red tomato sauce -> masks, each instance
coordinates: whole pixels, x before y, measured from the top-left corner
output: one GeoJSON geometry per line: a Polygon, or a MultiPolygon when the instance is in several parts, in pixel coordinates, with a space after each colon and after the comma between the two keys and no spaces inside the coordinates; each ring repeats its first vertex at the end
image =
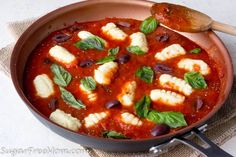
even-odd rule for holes
{"type": "MultiPolygon", "coordinates": [[[[158,83],[159,73],[155,73],[154,79],[152,84],[148,84],[135,76],[136,70],[142,66],[148,66],[152,67],[158,63],[162,63],[172,68],[172,75],[183,79],[185,71],[177,68],[178,61],[183,58],[203,59],[211,68],[211,73],[205,77],[208,86],[206,89],[196,90],[189,96],[186,96],[184,104],[176,106],[169,106],[164,104],[152,102],[151,107],[158,111],[178,111],[184,114],[188,125],[193,124],[208,114],[214,108],[216,99],[218,99],[220,87],[220,82],[215,62],[210,59],[207,53],[203,50],[198,54],[189,53],[189,51],[195,48],[200,48],[195,43],[184,37],[164,27],[160,26],[153,32],[146,35],[149,49],[148,53],[144,55],[137,55],[129,53],[126,49],[130,44],[129,37],[124,41],[119,41],[111,40],[101,32],[101,27],[110,22],[116,23],[121,21],[130,23],[130,27],[117,26],[129,35],[139,31],[141,21],[130,19],[108,18],[100,21],[81,23],[76,23],[69,27],[53,32],[37,46],[30,56],[25,68],[24,87],[25,92],[29,100],[40,112],[48,117],[54,111],[49,108],[49,104],[52,98],[57,98],[57,107],[67,113],[69,113],[74,117],[78,118],[82,123],[82,127],[79,129],[78,133],[91,135],[100,137],[103,131],[110,130],[114,130],[123,134],[128,137],[135,139],[148,138],[152,137],[150,131],[157,124],[142,118],[143,124],[141,127],[128,125],[121,122],[120,113],[127,111],[135,115],[134,104],[130,107],[121,107],[110,109],[106,109],[105,105],[108,101],[117,100],[117,95],[121,92],[121,88],[125,82],[134,80],[138,83],[135,96],[135,101],[139,100],[145,95],[149,95],[152,89],[163,89],[158,83]],[[121,54],[129,54],[131,57],[130,61],[125,64],[118,64],[119,68],[115,76],[110,85],[104,86],[97,84],[95,91],[98,95],[98,99],[93,103],[89,102],[86,95],[83,94],[79,88],[80,84],[80,79],[86,76],[94,76],[94,71],[99,65],[94,64],[90,67],[82,68],[78,64],[68,67],[56,62],[49,54],[49,49],[56,45],[60,45],[76,56],[78,63],[84,60],[91,59],[95,61],[106,56],[109,48],[120,47],[120,51],[117,55],[117,59],[121,54]],[[45,99],[37,97],[33,81],[37,75],[45,73],[53,80],[53,74],[50,69],[51,64],[44,64],[46,58],[53,62],[63,66],[73,77],[72,82],[65,88],[69,91],[78,99],[79,99],[86,105],[86,109],[76,109],[65,103],[62,98],[58,86],[54,84],[55,94],[45,99]],[[80,30],[86,30],[106,40],[110,44],[104,51],[92,50],[83,51],[73,45],[80,40],[77,35],[80,30]],[[180,44],[188,54],[168,60],[163,62],[157,61],[154,57],[156,52],[160,52],[163,48],[176,43],[180,44]],[[103,111],[110,111],[109,117],[102,120],[95,126],[88,129],[83,125],[83,119],[91,113],[101,112],[103,111]],[[52,38],[57,34],[66,34],[72,37],[67,42],[57,43],[52,38]],[[156,36],[162,34],[169,34],[169,41],[161,42],[156,40],[156,36]],[[196,100],[199,96],[203,101],[203,105],[197,112],[196,107],[196,100]]],[[[178,129],[171,129],[172,133],[178,129]]]]}

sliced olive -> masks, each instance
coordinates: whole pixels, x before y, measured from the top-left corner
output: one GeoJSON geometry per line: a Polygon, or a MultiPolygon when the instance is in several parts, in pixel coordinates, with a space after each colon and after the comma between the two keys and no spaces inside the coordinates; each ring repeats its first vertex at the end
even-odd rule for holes
{"type": "Polygon", "coordinates": [[[61,43],[66,41],[70,39],[71,37],[65,34],[58,34],[54,36],[53,39],[55,41],[58,43],[61,43]]]}
{"type": "Polygon", "coordinates": [[[117,25],[120,26],[129,28],[131,25],[130,23],[122,21],[117,22],[117,25]]]}
{"type": "Polygon", "coordinates": [[[120,56],[118,60],[120,64],[124,64],[128,62],[130,59],[130,55],[126,54],[124,54],[120,56]]]}
{"type": "Polygon", "coordinates": [[[107,109],[114,108],[114,107],[118,107],[122,104],[117,100],[114,100],[107,102],[105,106],[106,106],[107,109]]]}
{"type": "Polygon", "coordinates": [[[160,34],[155,37],[156,40],[160,42],[165,42],[169,40],[169,36],[166,32],[165,34],[160,34]]]}
{"type": "Polygon", "coordinates": [[[57,98],[52,98],[49,103],[48,105],[49,109],[51,109],[53,112],[57,107],[58,102],[57,98]]]}
{"type": "Polygon", "coordinates": [[[165,64],[157,63],[153,68],[156,73],[168,73],[168,74],[172,73],[172,69],[166,65],[165,64]]]}
{"type": "Polygon", "coordinates": [[[198,111],[202,108],[203,104],[203,100],[199,97],[198,96],[195,103],[196,111],[198,111]]]}
{"type": "Polygon", "coordinates": [[[45,58],[43,61],[44,64],[52,64],[52,62],[49,58],[45,58]]]}
{"type": "Polygon", "coordinates": [[[94,63],[94,61],[92,60],[84,60],[80,62],[79,65],[79,66],[83,68],[92,66],[94,63]]]}
{"type": "Polygon", "coordinates": [[[158,136],[166,134],[170,132],[170,127],[168,125],[164,124],[159,124],[155,126],[151,131],[152,136],[158,136]]]}

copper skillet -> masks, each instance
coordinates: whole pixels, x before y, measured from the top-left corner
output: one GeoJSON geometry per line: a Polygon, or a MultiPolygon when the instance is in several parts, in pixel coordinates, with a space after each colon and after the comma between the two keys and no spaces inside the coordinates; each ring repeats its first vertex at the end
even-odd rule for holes
{"type": "Polygon", "coordinates": [[[29,55],[39,42],[47,36],[51,32],[62,28],[73,23],[75,21],[81,22],[99,20],[108,17],[132,18],[142,20],[150,15],[150,8],[153,4],[153,2],[133,0],[126,1],[114,0],[113,1],[107,0],[91,0],[66,6],[56,10],[42,17],[30,26],[22,35],[15,45],[11,59],[11,74],[14,85],[19,95],[33,114],[46,126],[56,133],[68,139],[84,146],[100,149],[108,151],[125,152],[150,151],[157,154],[164,146],[169,145],[175,141],[179,141],[192,147],[206,156],[230,156],[205,137],[201,132],[203,126],[207,121],[210,118],[220,109],[228,96],[233,83],[233,68],[231,59],[227,50],[221,41],[214,32],[210,31],[201,33],[180,33],[199,45],[207,51],[209,55],[218,65],[218,69],[221,79],[221,89],[220,98],[215,102],[216,104],[215,108],[206,116],[197,122],[174,133],[170,133],[166,135],[148,139],[132,140],[121,140],[105,139],[96,137],[92,137],[76,133],[51,122],[48,118],[39,112],[29,101],[25,96],[22,83],[25,64],[29,55]],[[210,147],[206,149],[186,139],[189,134],[194,134],[207,143],[210,147]]]}

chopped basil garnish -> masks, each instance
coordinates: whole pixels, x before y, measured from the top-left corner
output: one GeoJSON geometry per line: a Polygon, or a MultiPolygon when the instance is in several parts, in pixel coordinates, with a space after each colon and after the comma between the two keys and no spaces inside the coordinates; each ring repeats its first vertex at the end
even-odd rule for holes
{"type": "Polygon", "coordinates": [[[173,111],[165,112],[160,112],[153,110],[151,110],[148,114],[147,118],[152,121],[156,123],[161,124],[163,123],[171,127],[172,128],[176,128],[184,126],[187,126],[187,124],[184,118],[184,115],[182,113],[178,112],[171,112],[173,111]]]}
{"type": "Polygon", "coordinates": [[[68,91],[62,87],[59,87],[59,88],[61,92],[61,96],[64,101],[65,102],[69,105],[78,109],[83,108],[85,108],[85,106],[82,102],[81,100],[76,100],[74,96],[68,91]]]}
{"type": "Polygon", "coordinates": [[[128,52],[138,55],[142,55],[146,53],[145,52],[141,50],[142,49],[138,46],[130,46],[126,48],[128,52]]]}
{"type": "Polygon", "coordinates": [[[108,138],[121,139],[127,139],[127,137],[122,134],[115,131],[105,131],[104,133],[103,131],[103,135],[102,133],[103,137],[108,138]]]}
{"type": "Polygon", "coordinates": [[[79,41],[75,43],[75,45],[76,47],[81,49],[82,50],[87,50],[91,49],[104,50],[105,42],[106,41],[101,38],[97,36],[92,36],[90,37],[89,37],[85,39],[79,41]]]}
{"type": "Polygon", "coordinates": [[[116,55],[119,51],[119,47],[115,47],[117,48],[112,48],[108,50],[108,55],[116,55]]]}
{"type": "Polygon", "coordinates": [[[188,72],[184,74],[184,80],[190,84],[193,88],[198,89],[202,89],[207,88],[207,84],[204,78],[201,74],[202,73],[196,72],[188,72]]]}
{"type": "Polygon", "coordinates": [[[54,77],[53,79],[56,84],[60,86],[65,87],[69,84],[72,78],[71,74],[67,71],[61,66],[56,64],[52,64],[50,68],[53,73],[54,73],[54,77]]]}
{"type": "Polygon", "coordinates": [[[159,23],[154,17],[150,17],[146,19],[141,23],[140,29],[141,31],[142,32],[146,34],[153,32],[157,27],[159,23]]]}
{"type": "Polygon", "coordinates": [[[196,48],[194,49],[193,49],[189,52],[192,53],[197,54],[201,52],[201,48],[196,48]]]}
{"type": "Polygon", "coordinates": [[[144,96],[140,101],[136,102],[135,106],[136,114],[140,117],[142,118],[147,117],[149,110],[151,102],[151,100],[149,96],[144,96]]]}
{"type": "Polygon", "coordinates": [[[147,83],[152,83],[154,75],[154,73],[152,69],[150,68],[152,67],[144,66],[140,68],[136,71],[136,76],[139,77],[139,78],[147,83]]]}
{"type": "Polygon", "coordinates": [[[96,87],[96,83],[94,79],[92,78],[94,77],[89,76],[87,77],[82,78],[80,82],[81,82],[81,83],[85,89],[91,91],[95,89],[96,87]]]}
{"type": "Polygon", "coordinates": [[[97,61],[96,64],[102,64],[113,61],[116,59],[115,56],[107,56],[97,61]]]}

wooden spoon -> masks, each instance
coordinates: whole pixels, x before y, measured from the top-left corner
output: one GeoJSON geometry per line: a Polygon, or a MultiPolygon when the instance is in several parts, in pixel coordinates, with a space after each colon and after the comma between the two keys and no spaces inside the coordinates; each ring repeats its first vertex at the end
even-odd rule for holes
{"type": "Polygon", "coordinates": [[[151,14],[164,25],[175,30],[181,31],[184,32],[200,32],[205,31],[211,29],[234,35],[236,36],[236,27],[225,24],[215,21],[210,17],[198,11],[179,5],[172,4],[168,3],[155,3],[151,8],[151,14]]]}

